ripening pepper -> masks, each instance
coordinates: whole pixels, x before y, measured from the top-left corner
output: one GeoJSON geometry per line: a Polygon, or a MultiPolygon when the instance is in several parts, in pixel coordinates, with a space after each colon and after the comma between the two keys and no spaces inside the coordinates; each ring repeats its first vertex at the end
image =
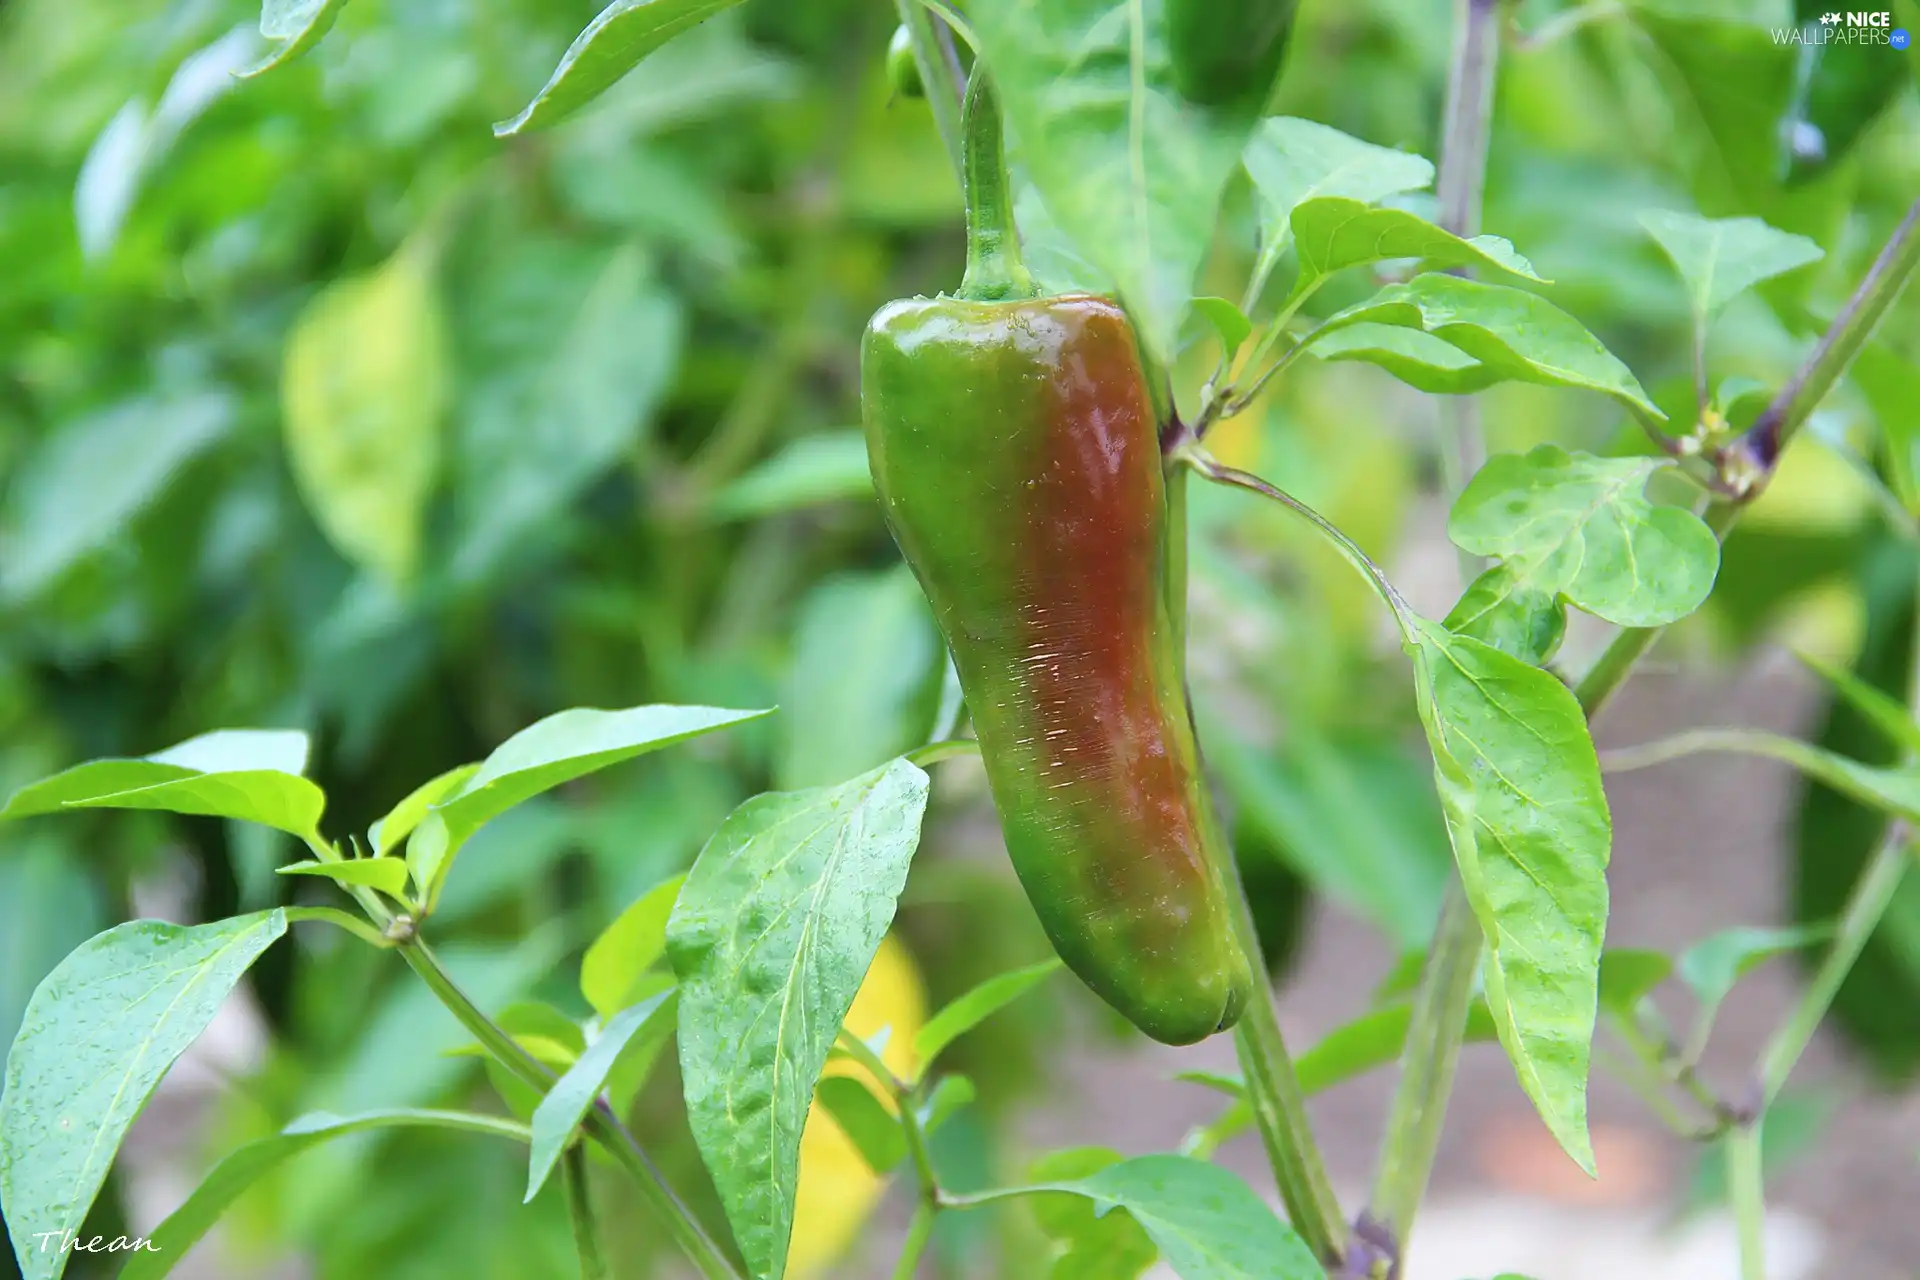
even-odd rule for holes
{"type": "Polygon", "coordinates": [[[1297,5],[1296,0],[1165,0],[1169,55],[1176,88],[1188,100],[1208,106],[1250,101],[1264,106],[1279,75],[1297,5]]]}
{"type": "Polygon", "coordinates": [[[890,530],[930,601],[961,680],[1012,863],[1055,949],[1083,981],[1148,1035],[1167,1043],[1192,1043],[1236,1022],[1252,988],[1251,964],[1237,939],[1222,874],[1224,845],[1201,773],[1178,639],[1165,592],[1168,527],[1157,419],[1134,333],[1122,309],[1091,295],[1040,297],[1020,264],[990,92],[976,72],[965,109],[968,271],[958,295],[893,302],[872,318],[861,349],[863,416],[872,474],[890,530]]]}

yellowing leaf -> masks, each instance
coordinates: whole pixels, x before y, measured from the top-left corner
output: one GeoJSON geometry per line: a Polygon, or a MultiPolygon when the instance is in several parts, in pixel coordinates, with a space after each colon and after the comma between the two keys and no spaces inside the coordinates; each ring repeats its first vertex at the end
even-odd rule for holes
{"type": "Polygon", "coordinates": [[[347,558],[397,583],[410,579],[418,561],[422,513],[440,462],[440,424],[448,395],[443,313],[433,290],[430,259],[422,248],[409,245],[369,275],[335,283],[313,300],[296,322],[286,348],[283,389],[285,438],[292,469],[304,498],[324,532],[347,558]]]}
{"type": "MultiPolygon", "coordinates": [[[[830,1274],[882,1195],[884,1180],[870,1170],[858,1150],[825,1108],[815,1104],[803,1130],[794,1226],[789,1249],[786,1274],[789,1280],[806,1280],[830,1274]]],[[[880,1056],[897,1077],[909,1078],[915,1069],[913,1043],[926,1018],[926,999],[919,972],[905,946],[891,933],[883,941],[842,1025],[853,1035],[867,1041],[886,1028],[889,1034],[880,1056]]],[[[877,1085],[866,1068],[845,1058],[834,1058],[824,1069],[821,1076],[851,1076],[877,1085]]]]}

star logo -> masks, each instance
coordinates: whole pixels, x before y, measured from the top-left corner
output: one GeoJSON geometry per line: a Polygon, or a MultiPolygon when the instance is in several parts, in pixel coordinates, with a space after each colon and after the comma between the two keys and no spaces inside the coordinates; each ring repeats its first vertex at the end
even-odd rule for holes
{"type": "Polygon", "coordinates": [[[1836,12],[1829,12],[1822,15],[1821,22],[1825,25],[1837,25],[1841,20],[1841,15],[1836,12]]]}

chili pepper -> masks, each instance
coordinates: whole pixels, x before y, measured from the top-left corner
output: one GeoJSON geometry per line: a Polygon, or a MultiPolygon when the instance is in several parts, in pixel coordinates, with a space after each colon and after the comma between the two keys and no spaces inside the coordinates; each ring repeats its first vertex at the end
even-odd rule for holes
{"type": "Polygon", "coordinates": [[[1264,105],[1279,74],[1295,12],[1297,0],[1166,0],[1167,40],[1176,89],[1188,100],[1205,105],[1219,105],[1254,98],[1264,105]]]}
{"type": "Polygon", "coordinates": [[[896,97],[912,100],[922,100],[926,96],[924,80],[915,57],[908,28],[903,25],[896,28],[890,41],[886,59],[886,70],[891,91],[896,97]]]}
{"type": "Polygon", "coordinates": [[[1841,162],[1871,126],[1892,107],[1908,81],[1908,57],[1884,44],[1834,40],[1832,27],[1821,24],[1819,0],[1801,0],[1796,9],[1807,38],[1800,46],[1792,100],[1781,127],[1789,183],[1812,181],[1841,162]]]}
{"type": "Polygon", "coordinates": [[[956,295],[895,301],[873,317],[862,346],[863,415],[871,469],[890,530],[930,601],[957,668],[1013,865],[1055,949],[1082,980],[1148,1035],[1167,1043],[1192,1043],[1236,1022],[1252,988],[1251,966],[1235,935],[1223,877],[1224,844],[1203,778],[1166,587],[1168,519],[1155,411],[1131,325],[1117,304],[1093,295],[1040,296],[1020,260],[992,95],[979,71],[970,82],[964,119],[968,238],[967,273],[956,295]]]}

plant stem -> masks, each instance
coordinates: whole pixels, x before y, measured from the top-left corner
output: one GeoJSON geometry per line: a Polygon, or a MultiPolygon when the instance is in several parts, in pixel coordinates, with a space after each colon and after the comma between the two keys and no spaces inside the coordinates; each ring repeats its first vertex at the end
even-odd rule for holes
{"type": "Polygon", "coordinates": [[[1896,821],[1881,842],[1852,890],[1833,943],[1790,1017],[1775,1031],[1761,1057],[1759,1071],[1763,1103],[1770,1103],[1778,1094],[1832,1004],[1833,998],[1885,913],[1913,857],[1912,834],[1904,821],[1896,821]]]}
{"type": "Polygon", "coordinates": [[[1724,1140],[1730,1198],[1737,1222],[1741,1280],[1766,1280],[1764,1233],[1765,1208],[1760,1123],[1757,1116],[1752,1122],[1738,1126],[1724,1140]]]}
{"type": "MultiPolygon", "coordinates": [[[[1808,359],[1749,430],[1719,453],[1721,470],[1740,476],[1745,498],[1756,496],[1789,442],[1852,361],[1891,304],[1920,267],[1920,202],[1915,203],[1808,359]]],[[[1619,632],[1577,684],[1576,693],[1592,721],[1665,628],[1628,628],[1619,632]]],[[[1707,512],[1705,521],[1723,543],[1743,511],[1743,501],[1720,503],[1707,512]]]]}
{"type": "Polygon", "coordinates": [[[1431,1176],[1464,1037],[1468,1009],[1481,956],[1482,933],[1457,874],[1449,882],[1434,939],[1416,996],[1401,1058],[1401,1077],[1392,1101],[1370,1203],[1369,1216],[1389,1230],[1402,1250],[1431,1176]]]}
{"type": "MultiPolygon", "coordinates": [[[[739,1273],[677,1196],[627,1129],[602,1104],[590,1109],[585,1124],[588,1133],[631,1174],[644,1199],[666,1225],[675,1240],[707,1280],[739,1280],[739,1273]]],[[[406,962],[487,1051],[517,1078],[543,1094],[555,1083],[555,1076],[467,997],[424,941],[414,934],[397,947],[406,962]]]]}
{"type": "Polygon", "coordinates": [[[908,32],[911,47],[926,90],[926,99],[957,176],[962,172],[963,160],[961,112],[966,78],[949,27],[917,0],[896,0],[901,22],[908,32]]]}
{"type": "Polygon", "coordinates": [[[937,1213],[937,1205],[924,1201],[916,1207],[910,1223],[905,1243],[893,1273],[894,1280],[911,1280],[916,1275],[920,1260],[930,1240],[937,1213]]]}
{"type": "Polygon", "coordinates": [[[963,140],[963,191],[966,219],[966,260],[962,282],[955,296],[976,301],[1001,301],[1035,296],[1038,291],[1022,257],[1013,206],[1012,185],[1004,151],[1003,130],[997,93],[985,67],[977,64],[967,86],[962,118],[963,140]]]}
{"type": "Polygon", "coordinates": [[[1751,492],[1756,492],[1773,471],[1786,445],[1847,369],[1920,264],[1920,201],[1915,202],[1810,356],[1764,412],[1728,449],[1739,461],[1756,469],[1751,492]]]}
{"type": "Polygon", "coordinates": [[[1274,1009],[1265,966],[1245,889],[1231,858],[1225,859],[1235,931],[1261,979],[1234,1033],[1249,1103],[1291,1223],[1315,1254],[1329,1266],[1339,1265],[1347,1250],[1346,1225],[1305,1109],[1305,1100],[1274,1009]]]}
{"type": "MultiPolygon", "coordinates": [[[[1483,944],[1482,933],[1457,871],[1452,872],[1414,1003],[1408,1036],[1400,1057],[1401,1070],[1381,1148],[1368,1217],[1371,1229],[1384,1234],[1396,1274],[1405,1255],[1418,1208],[1430,1179],[1454,1081],[1483,944]]],[[[1442,226],[1459,236],[1475,235],[1480,222],[1500,35],[1500,0],[1455,0],[1455,30],[1437,187],[1442,226]]],[[[1442,455],[1450,504],[1486,459],[1477,399],[1465,397],[1449,402],[1448,438],[1442,455]]],[[[1475,558],[1460,554],[1463,589],[1480,571],[1475,558]]]]}
{"type": "Polygon", "coordinates": [[[326,922],[343,929],[373,946],[384,949],[391,949],[395,944],[377,928],[358,918],[338,909],[318,906],[296,906],[285,908],[285,915],[290,922],[326,922]]]}
{"type": "MultiPolygon", "coordinates": [[[[1233,1034],[1243,1073],[1247,1098],[1291,1222],[1315,1254],[1332,1267],[1344,1258],[1347,1240],[1346,1225],[1305,1110],[1303,1093],[1273,1007],[1273,995],[1246,891],[1231,851],[1222,846],[1217,871],[1228,890],[1233,929],[1259,981],[1233,1034]]],[[[1219,481],[1229,469],[1204,470],[1210,460],[1189,440],[1168,457],[1169,513],[1168,605],[1184,664],[1187,608],[1187,503],[1185,470],[1191,466],[1219,481]]]]}
{"type": "Polygon", "coordinates": [[[581,1266],[582,1280],[608,1280],[610,1273],[600,1245],[598,1227],[592,1202],[584,1149],[576,1144],[565,1155],[562,1172],[570,1220],[581,1266]]]}
{"type": "Polygon", "coordinates": [[[1454,13],[1455,35],[1445,111],[1445,125],[1436,187],[1442,226],[1458,236],[1477,235],[1482,203],[1496,66],[1499,52],[1499,0],[1456,0],[1454,13]]]}

